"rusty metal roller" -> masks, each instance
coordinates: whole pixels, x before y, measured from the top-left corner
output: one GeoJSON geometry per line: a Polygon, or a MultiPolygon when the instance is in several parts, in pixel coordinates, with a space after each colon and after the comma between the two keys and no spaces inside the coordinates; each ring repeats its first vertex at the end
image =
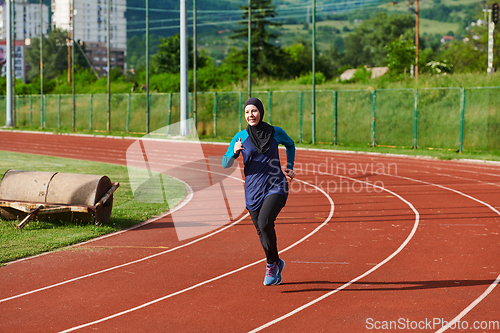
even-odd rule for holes
{"type": "MultiPolygon", "coordinates": [[[[52,203],[72,205],[77,205],[94,206],[106,193],[112,186],[111,180],[106,176],[86,175],[78,174],[57,173],[53,177],[49,184],[46,199],[46,203],[52,203]]],[[[96,211],[95,219],[99,222],[106,222],[110,218],[113,200],[111,196],[104,206],[100,209],[96,211]]]]}
{"type": "MultiPolygon", "coordinates": [[[[48,218],[78,220],[87,221],[94,219],[98,222],[106,222],[110,218],[113,200],[112,194],[120,184],[114,183],[106,176],[33,171],[15,170],[8,170],[4,175],[0,183],[0,205],[3,201],[4,207],[18,209],[22,206],[25,214],[31,212],[34,208],[43,206],[37,216],[44,215],[48,218]],[[84,206],[88,208],[84,213],[78,206],[84,206]],[[54,214],[50,212],[70,213],[71,215],[54,214]],[[64,208],[65,206],[74,208],[64,208]]],[[[24,217],[22,213],[16,215],[17,218],[24,217]]]]}
{"type": "Polygon", "coordinates": [[[8,170],[4,175],[0,184],[0,198],[7,200],[37,202],[46,202],[47,189],[52,178],[58,172],[40,172],[17,170],[8,170]]]}
{"type": "Polygon", "coordinates": [[[110,179],[106,176],[87,175],[79,174],[56,173],[52,178],[49,184],[45,202],[75,205],[84,205],[91,206],[95,205],[112,185],[110,179]]]}

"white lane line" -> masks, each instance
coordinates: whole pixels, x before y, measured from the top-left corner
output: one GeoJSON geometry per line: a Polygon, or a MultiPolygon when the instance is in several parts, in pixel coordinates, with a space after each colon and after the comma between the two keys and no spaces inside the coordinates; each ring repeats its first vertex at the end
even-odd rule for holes
{"type": "Polygon", "coordinates": [[[243,217],[227,226],[214,232],[185,244],[179,246],[156,254],[123,264],[99,271],[92,273],[68,280],[63,281],[59,283],[48,286],[27,292],[10,297],[6,298],[0,300],[0,303],[32,294],[45,290],[46,290],[76,281],[93,276],[114,270],[144,261],[163,255],[188,246],[210,237],[223,231],[235,225],[250,215],[247,212],[243,217]]]}
{"type": "MultiPolygon", "coordinates": [[[[183,248],[215,235],[240,222],[250,215],[247,213],[236,221],[223,228],[216,231],[205,236],[185,244],[165,251],[130,262],[112,267],[92,273],[67,280],[61,282],[37,289],[2,299],[0,299],[0,303],[4,302],[25,296],[60,286],[69,283],[107,272],[130,265],[154,258],[155,257],[183,248]]],[[[170,176],[176,179],[183,183],[188,191],[187,197],[174,209],[156,218],[151,219],[131,227],[131,228],[107,235],[102,236],[70,247],[76,247],[100,240],[108,237],[115,236],[124,232],[132,230],[153,222],[169,215],[186,205],[194,196],[192,189],[187,183],[175,177],[170,176]]],[[[209,171],[186,167],[182,168],[202,172],[207,172],[209,171]]],[[[228,178],[232,178],[242,182],[245,182],[243,180],[229,175],[228,178]]],[[[216,172],[210,172],[213,174],[224,175],[224,174],[216,172]]],[[[27,258],[23,260],[28,260],[39,256],[27,258]]],[[[49,252],[38,256],[46,255],[53,252],[49,252]]]]}
{"type": "MultiPolygon", "coordinates": [[[[385,159],[384,157],[398,158],[398,163],[396,164],[406,166],[414,170],[415,166],[414,162],[422,162],[426,164],[421,167],[424,168],[442,170],[447,170],[455,172],[466,172],[476,174],[478,173],[476,169],[484,169],[490,171],[498,171],[498,166],[500,162],[496,161],[486,161],[461,159],[449,161],[444,161],[433,158],[422,157],[407,155],[376,153],[366,152],[344,151],[334,151],[326,149],[295,148],[298,150],[309,151],[316,151],[325,153],[329,153],[334,156],[329,157],[333,159],[330,162],[336,163],[337,161],[332,158],[336,157],[341,157],[355,159],[366,162],[366,157],[381,159],[379,158],[385,159]],[[435,162],[440,164],[434,166],[427,166],[428,162],[435,162]],[[466,170],[462,167],[470,167],[475,169],[473,170],[466,170]],[[457,169],[452,164],[457,164],[457,169]],[[482,162],[484,166],[478,165],[482,162]],[[487,164],[491,164],[491,167],[488,167],[487,164]],[[472,163],[476,162],[475,165],[472,163]],[[344,154],[348,156],[343,156],[344,154]]],[[[483,175],[488,175],[496,177],[500,177],[498,173],[494,174],[485,172],[479,172],[483,175]]],[[[315,155],[307,155],[311,157],[318,157],[315,155]]]]}
{"type": "MultiPolygon", "coordinates": [[[[250,333],[257,332],[289,317],[318,302],[347,287],[353,283],[366,276],[381,266],[393,257],[403,249],[404,245],[408,242],[415,232],[418,224],[418,213],[410,203],[396,194],[392,192],[395,196],[397,196],[407,203],[410,207],[416,213],[417,217],[414,227],[407,239],[393,254],[364,274],[359,276],[340,287],[306,304],[292,311],[287,314],[261,326],[249,332],[250,333]]],[[[487,296],[500,282],[500,274],[493,283],[475,300],[459,314],[454,318],[445,326],[435,333],[442,333],[460,320],[487,296]]],[[[500,212],[487,203],[459,191],[440,185],[407,177],[394,175],[382,174],[388,176],[396,177],[429,185],[438,187],[466,197],[486,206],[496,213],[500,215],[500,212]]],[[[350,180],[358,181],[355,178],[350,180]]],[[[371,184],[373,186],[377,186],[372,184],[371,184]]]]}
{"type": "MultiPolygon", "coordinates": [[[[457,321],[461,318],[467,313],[485,297],[493,290],[500,281],[500,274],[497,278],[483,294],[467,308],[454,319],[450,322],[448,327],[444,327],[443,329],[437,332],[441,332],[446,329],[457,321]]],[[[443,186],[438,185],[422,181],[420,182],[429,184],[435,186],[442,187],[443,189],[447,189],[452,191],[470,198],[487,206],[491,209],[496,212],[500,215],[500,213],[495,209],[488,204],[455,190],[447,188],[443,186]]],[[[371,269],[374,270],[376,269],[378,265],[371,269]]],[[[413,179],[404,177],[400,177],[408,179],[413,180],[413,179]]],[[[351,179],[355,181],[359,180],[351,179]]],[[[373,186],[377,185],[369,184],[373,186]]],[[[495,177],[496,175],[491,174],[495,177]]],[[[344,178],[349,178],[348,176],[344,178]]],[[[383,174],[386,175],[388,174],[383,174]]],[[[395,176],[398,177],[400,176],[395,176]]],[[[417,181],[419,180],[414,180],[417,181]]],[[[492,185],[494,184],[489,184],[492,185]]]]}
{"type": "MultiPolygon", "coordinates": [[[[190,186],[188,186],[185,182],[181,181],[185,184],[188,191],[188,193],[183,201],[178,204],[175,208],[164,213],[159,216],[151,218],[145,221],[133,226],[126,229],[109,234],[97,237],[84,242],[72,245],[58,250],[47,252],[33,256],[16,260],[12,262],[7,263],[7,267],[8,266],[25,261],[31,260],[40,257],[48,255],[63,250],[77,247],[101,240],[107,238],[116,236],[121,234],[141,227],[148,224],[152,223],[165,217],[180,209],[184,206],[191,200],[193,196],[193,192],[190,186]]],[[[0,303],[4,301],[4,299],[0,299],[0,303]]]]}
{"type": "MultiPolygon", "coordinates": [[[[348,287],[357,281],[367,276],[388,262],[403,250],[413,237],[419,225],[419,214],[418,212],[411,203],[394,192],[374,184],[366,183],[388,192],[397,197],[408,205],[415,214],[415,221],[412,229],[410,233],[403,243],[398,247],[399,248],[381,262],[369,270],[346,283],[338,288],[327,293],[307,303],[284,315],[257,328],[249,332],[250,333],[258,332],[288,318],[305,309],[348,287]]],[[[356,182],[367,183],[350,177],[340,176],[356,182]]]]}
{"type": "MultiPolygon", "coordinates": [[[[500,284],[500,275],[498,275],[495,281],[477,298],[470,304],[460,313],[454,318],[446,325],[437,331],[435,333],[441,333],[453,326],[459,321],[478,304],[487,296],[489,295],[498,284],[500,284]]],[[[464,193],[454,189],[440,185],[420,180],[410,178],[402,176],[392,175],[391,176],[414,181],[417,182],[430,185],[444,189],[450,191],[468,198],[481,204],[484,205],[494,212],[500,216],[500,212],[489,204],[483,201],[464,193]]]]}
{"type": "MultiPolygon", "coordinates": [[[[154,300],[135,307],[115,314],[98,320],[77,326],[60,332],[61,333],[71,332],[83,328],[90,326],[115,318],[140,309],[144,308],[148,306],[162,301],[172,297],[186,292],[236,273],[265,261],[265,258],[264,258],[232,271],[202,282],[192,286],[154,300]]],[[[330,202],[331,208],[328,216],[325,221],[308,234],[296,242],[284,249],[279,252],[281,253],[286,252],[309,238],[316,233],[330,221],[333,215],[334,209],[334,203],[330,196],[322,189],[314,185],[295,178],[294,181],[298,181],[315,188],[324,194],[330,202]]]]}
{"type": "Polygon", "coordinates": [[[456,328],[455,324],[469,312],[487,296],[488,296],[495,287],[499,284],[500,284],[500,274],[493,283],[475,300],[458,315],[454,318],[446,325],[440,329],[435,333],[441,333],[453,326],[456,328]]]}

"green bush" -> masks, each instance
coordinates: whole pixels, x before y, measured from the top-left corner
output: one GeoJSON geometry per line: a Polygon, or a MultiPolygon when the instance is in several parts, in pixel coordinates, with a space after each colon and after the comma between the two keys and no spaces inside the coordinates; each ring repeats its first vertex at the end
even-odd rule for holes
{"type": "MultiPolygon", "coordinates": [[[[312,84],[312,72],[311,72],[306,75],[300,77],[299,79],[299,83],[302,84],[307,85],[312,84]]],[[[315,78],[316,84],[322,84],[326,82],[325,76],[321,72],[317,72],[316,74],[315,72],[315,78]]]]}

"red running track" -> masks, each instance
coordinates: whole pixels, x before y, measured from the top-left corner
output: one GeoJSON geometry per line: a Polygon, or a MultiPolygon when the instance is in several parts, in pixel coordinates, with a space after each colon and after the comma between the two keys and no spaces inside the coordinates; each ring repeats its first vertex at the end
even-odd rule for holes
{"type": "MultiPolygon", "coordinates": [[[[195,238],[179,242],[171,219],[168,215],[138,228],[40,256],[15,262],[0,268],[0,332],[118,331],[123,332],[237,332],[260,331],[299,332],[358,332],[389,328],[407,331],[441,332],[448,328],[442,320],[454,325],[448,331],[460,328],[481,332],[500,331],[500,289],[496,287],[500,280],[500,206],[500,167],[494,164],[462,162],[313,150],[298,150],[296,156],[297,180],[293,181],[289,199],[277,222],[278,244],[286,264],[281,286],[266,287],[262,285],[264,271],[263,254],[251,221],[247,215],[232,226],[195,238]]],[[[104,138],[0,131],[0,150],[58,156],[126,165],[125,151],[135,141],[128,139],[104,138]]],[[[223,155],[226,145],[202,144],[206,156],[223,155]]],[[[189,203],[180,210],[191,209],[189,203]]]]}

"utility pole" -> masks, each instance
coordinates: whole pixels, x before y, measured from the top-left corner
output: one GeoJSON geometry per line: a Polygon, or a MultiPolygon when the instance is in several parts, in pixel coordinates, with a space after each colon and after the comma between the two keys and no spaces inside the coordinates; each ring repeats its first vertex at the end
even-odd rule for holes
{"type": "Polygon", "coordinates": [[[6,57],[6,74],[7,78],[6,87],[6,123],[5,122],[6,127],[13,127],[14,125],[13,118],[12,97],[12,33],[11,27],[12,15],[12,4],[11,0],[6,0],[6,26],[8,27],[7,31],[7,35],[6,50],[7,48],[6,57]]]}
{"type": "Polygon", "coordinates": [[[416,51],[415,70],[415,80],[418,80],[419,68],[418,64],[419,60],[419,0],[416,0],[416,13],[415,11],[416,17],[416,36],[415,40],[416,46],[416,51]]]}
{"type": "Polygon", "coordinates": [[[197,17],[196,0],[193,0],[193,107],[195,130],[197,130],[197,28],[197,17]]]}
{"type": "Polygon", "coordinates": [[[494,71],[493,64],[493,47],[494,41],[493,37],[495,24],[492,21],[492,10],[488,10],[489,15],[488,20],[488,64],[487,73],[491,75],[494,71]]]}
{"type": "Polygon", "coordinates": [[[110,65],[110,56],[111,58],[110,49],[110,27],[111,29],[110,21],[111,1],[113,0],[107,0],[107,20],[106,24],[107,28],[107,80],[107,132],[110,133],[111,111],[111,90],[110,79],[111,81],[110,74],[111,70],[110,65]]]}
{"type": "Polygon", "coordinates": [[[489,30],[488,31],[488,66],[487,73],[491,74],[496,71],[493,65],[493,54],[494,38],[494,34],[495,24],[498,23],[499,17],[499,7],[498,3],[494,3],[491,10],[485,10],[489,13],[488,26],[489,30]]]}
{"type": "Polygon", "coordinates": [[[312,100],[312,144],[314,145],[316,142],[316,84],[315,80],[316,62],[316,4],[316,0],[313,0],[312,20],[313,28],[312,32],[313,36],[312,51],[312,95],[313,93],[312,100]]]}
{"type": "Polygon", "coordinates": [[[43,82],[44,75],[43,74],[43,13],[42,0],[40,0],[40,96],[41,96],[40,100],[41,114],[44,115],[43,101],[44,97],[43,82]]]}
{"type": "Polygon", "coordinates": [[[14,126],[17,123],[16,118],[17,114],[16,113],[16,66],[15,68],[16,60],[16,50],[15,52],[16,44],[16,33],[15,20],[16,16],[15,7],[15,0],[12,0],[12,12],[11,10],[12,16],[11,26],[12,36],[12,49],[13,53],[11,67],[11,71],[13,71],[12,90],[13,99],[12,106],[12,112],[14,126]]]}
{"type": "Polygon", "coordinates": [[[72,0],[71,12],[72,16],[71,25],[71,56],[72,60],[71,64],[72,70],[72,88],[73,108],[73,131],[76,131],[76,108],[75,85],[75,13],[75,0],[72,0]]]}
{"type": "Polygon", "coordinates": [[[67,75],[68,85],[71,84],[71,40],[72,40],[71,36],[72,18],[73,18],[72,11],[72,7],[70,4],[69,9],[69,17],[68,36],[67,42],[68,50],[68,66],[67,75]]]}
{"type": "Polygon", "coordinates": [[[146,0],[146,42],[145,40],[146,46],[146,100],[147,110],[146,109],[147,118],[146,131],[149,135],[150,129],[150,110],[149,89],[149,0],[146,0]]]}
{"type": "Polygon", "coordinates": [[[251,96],[251,71],[252,73],[251,66],[251,50],[252,46],[251,39],[252,38],[251,25],[252,18],[251,15],[252,15],[251,0],[248,0],[248,98],[252,97],[251,96]]]}
{"type": "Polygon", "coordinates": [[[180,123],[180,135],[185,137],[188,133],[187,123],[188,109],[188,63],[187,30],[187,17],[186,0],[181,0],[180,5],[180,63],[181,67],[180,78],[180,91],[181,107],[180,114],[181,112],[180,123]]]}

